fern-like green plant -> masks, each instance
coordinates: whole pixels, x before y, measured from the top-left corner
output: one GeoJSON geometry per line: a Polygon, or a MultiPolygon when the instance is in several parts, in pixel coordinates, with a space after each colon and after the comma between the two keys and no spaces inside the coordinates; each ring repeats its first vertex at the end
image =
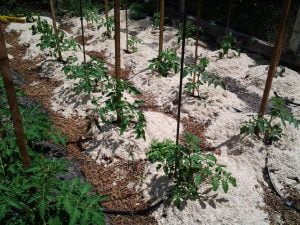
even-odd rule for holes
{"type": "Polygon", "coordinates": [[[173,180],[174,184],[169,193],[169,200],[178,207],[187,200],[195,200],[199,198],[198,188],[202,184],[208,182],[211,184],[213,190],[216,191],[221,186],[225,193],[228,192],[229,184],[236,186],[236,180],[230,173],[225,170],[224,166],[217,164],[217,160],[215,156],[211,154],[206,154],[202,152],[200,145],[201,139],[189,133],[185,133],[185,144],[176,145],[172,140],[167,140],[162,142],[154,141],[151,145],[150,151],[146,154],[151,163],[158,162],[157,170],[163,168],[164,174],[173,180]]]}

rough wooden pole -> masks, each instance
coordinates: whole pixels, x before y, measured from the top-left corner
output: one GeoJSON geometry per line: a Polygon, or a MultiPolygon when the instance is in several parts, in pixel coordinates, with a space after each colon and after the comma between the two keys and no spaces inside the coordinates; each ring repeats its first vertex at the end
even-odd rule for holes
{"type": "MultiPolygon", "coordinates": [[[[106,24],[108,21],[108,16],[109,18],[108,13],[109,9],[108,4],[108,0],[105,0],[105,10],[106,24]]],[[[109,25],[108,24],[106,25],[107,29],[107,34],[109,34],[109,25]]]]}
{"type": "MultiPolygon", "coordinates": [[[[281,18],[280,23],[277,30],[276,40],[275,43],[273,53],[270,64],[267,78],[263,95],[262,100],[260,104],[259,113],[258,113],[260,117],[263,117],[264,113],[265,113],[269,97],[270,92],[272,85],[273,78],[277,70],[278,65],[280,56],[281,55],[286,28],[289,12],[292,0],[285,0],[284,4],[281,18]]],[[[260,130],[256,129],[256,135],[259,135],[259,131],[260,130]]]]}
{"type": "Polygon", "coordinates": [[[184,71],[184,62],[185,56],[186,30],[187,12],[187,0],[185,0],[184,5],[183,21],[182,40],[181,60],[180,76],[179,91],[178,104],[177,123],[176,143],[178,146],[179,142],[180,127],[181,113],[182,95],[182,90],[184,71]]]}
{"type": "MultiPolygon", "coordinates": [[[[197,14],[196,19],[196,35],[195,39],[196,37],[195,48],[195,57],[194,64],[196,67],[198,59],[199,58],[198,55],[199,35],[200,37],[200,20],[201,4],[201,0],[198,0],[197,14]]],[[[193,77],[193,82],[194,84],[196,79],[196,75],[194,72],[193,77]]],[[[193,87],[193,91],[192,92],[194,96],[195,89],[193,87]]]]}
{"type": "Polygon", "coordinates": [[[61,61],[62,61],[62,55],[59,41],[58,36],[59,38],[58,33],[58,31],[56,23],[56,18],[55,13],[54,4],[53,0],[50,0],[51,14],[52,18],[53,26],[54,31],[57,38],[56,37],[56,41],[58,56],[58,60],[61,61]]]}
{"type": "MultiPolygon", "coordinates": [[[[122,94],[118,93],[118,87],[117,87],[119,82],[117,81],[120,79],[121,67],[121,60],[120,41],[120,0],[115,0],[114,3],[114,12],[115,30],[115,67],[116,85],[116,91],[117,101],[120,101],[121,99],[121,95],[122,94]]],[[[122,118],[121,115],[121,109],[118,109],[117,112],[117,122],[120,122],[122,118]]]]}
{"type": "Polygon", "coordinates": [[[229,27],[231,15],[232,5],[232,0],[229,0],[228,13],[227,21],[226,30],[226,35],[230,34],[229,33],[229,27]]]}
{"type": "Polygon", "coordinates": [[[125,30],[126,34],[126,51],[129,52],[128,45],[128,8],[126,4],[125,8],[126,6],[125,11],[125,15],[126,19],[125,17],[126,23],[126,32],[125,30]]]}
{"type": "Polygon", "coordinates": [[[17,99],[10,67],[8,55],[5,44],[4,35],[1,25],[0,26],[0,59],[1,73],[3,77],[3,80],[7,96],[9,108],[11,112],[12,120],[15,134],[20,153],[21,158],[24,168],[29,168],[30,164],[29,156],[27,150],[26,146],[26,142],[22,121],[17,102],[17,99]]]}
{"type": "Polygon", "coordinates": [[[163,50],[163,41],[164,37],[163,39],[164,31],[164,0],[160,0],[160,26],[159,41],[159,55],[163,50]]]}

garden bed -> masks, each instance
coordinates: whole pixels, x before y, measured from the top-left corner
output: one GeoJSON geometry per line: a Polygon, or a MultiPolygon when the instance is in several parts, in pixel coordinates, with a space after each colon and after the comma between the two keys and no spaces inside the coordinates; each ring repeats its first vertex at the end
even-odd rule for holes
{"type": "MultiPolygon", "coordinates": [[[[152,32],[152,21],[149,18],[137,21],[131,20],[129,24],[131,31],[135,31],[142,43],[138,44],[138,52],[130,54],[122,53],[122,69],[130,68],[130,73],[123,78],[131,81],[143,94],[141,98],[147,102],[143,110],[147,121],[146,140],[136,140],[132,128],[120,135],[116,126],[103,124],[97,115],[91,113],[93,106],[90,99],[81,94],[75,94],[73,88],[77,81],[67,79],[62,70],[63,64],[59,63],[39,49],[36,45],[39,41],[39,35],[32,36],[30,29],[32,24],[9,24],[6,29],[9,54],[13,57],[12,67],[22,75],[25,80],[24,89],[31,98],[42,102],[56,126],[66,133],[69,138],[68,152],[70,157],[79,161],[81,169],[87,180],[93,184],[94,190],[103,195],[109,194],[109,199],[103,205],[112,209],[133,210],[144,208],[154,201],[163,197],[170,186],[167,178],[145,159],[152,140],[176,139],[176,121],[179,74],[174,74],[164,77],[147,69],[149,60],[157,56],[158,42],[158,35],[152,32]],[[81,139],[88,139],[78,147],[76,142],[81,139]]],[[[188,130],[203,139],[207,150],[213,150],[221,164],[225,164],[236,178],[238,186],[227,193],[211,191],[206,184],[199,189],[203,196],[197,201],[189,201],[180,209],[164,204],[150,216],[131,217],[117,216],[107,220],[109,224],[161,224],[165,225],[186,224],[278,224],[296,224],[300,220],[298,214],[283,205],[279,211],[275,204],[278,199],[269,187],[269,182],[264,176],[267,154],[270,174],[276,186],[285,197],[289,195],[299,199],[300,185],[300,132],[288,125],[283,132],[287,135],[270,147],[255,138],[242,138],[239,136],[241,125],[257,112],[264,87],[268,66],[268,62],[259,59],[257,55],[242,53],[240,57],[218,59],[219,52],[200,47],[200,54],[207,57],[210,62],[207,70],[217,72],[226,82],[227,90],[205,86],[200,90],[208,93],[206,99],[193,98],[185,92],[183,96],[181,132],[188,130]],[[288,220],[283,215],[281,209],[290,212],[288,220]],[[199,130],[191,125],[197,124],[199,130]]],[[[109,68],[113,70],[114,60],[114,39],[103,40],[104,27],[97,31],[86,25],[85,34],[89,39],[86,52],[99,52],[109,68]]],[[[285,72],[274,80],[273,89],[279,96],[292,97],[294,102],[300,103],[300,74],[287,68],[285,72]]],[[[61,24],[71,24],[68,35],[74,38],[81,34],[80,18],[64,18],[61,24]]],[[[176,28],[165,27],[165,48],[174,47],[176,41],[176,28]]],[[[194,40],[189,39],[186,50],[187,58],[186,63],[193,60],[194,50],[194,40]]],[[[83,59],[83,53],[79,50],[75,52],[65,52],[65,56],[76,55],[81,63],[83,59]]],[[[300,120],[300,107],[291,107],[291,111],[300,120]]],[[[121,28],[125,27],[124,11],[121,11],[121,28]]],[[[121,33],[121,45],[125,50],[125,33],[121,33]]],[[[180,47],[176,52],[180,55],[180,47]]]]}

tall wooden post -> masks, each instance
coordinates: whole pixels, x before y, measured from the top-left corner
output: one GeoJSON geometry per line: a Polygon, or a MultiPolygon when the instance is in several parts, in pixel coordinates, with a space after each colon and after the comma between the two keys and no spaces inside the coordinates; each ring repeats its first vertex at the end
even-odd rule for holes
{"type": "MultiPolygon", "coordinates": [[[[119,83],[121,68],[121,62],[120,39],[120,0],[114,0],[114,11],[115,31],[115,66],[116,86],[116,91],[117,101],[120,101],[121,99],[121,93],[118,93],[118,87],[117,87],[119,83]]],[[[117,122],[120,122],[122,118],[121,117],[122,112],[121,109],[117,109],[117,122]]]]}
{"type": "Polygon", "coordinates": [[[128,28],[128,7],[126,4],[125,9],[125,15],[126,19],[125,17],[126,23],[126,32],[125,30],[126,34],[126,51],[129,52],[128,45],[128,31],[129,33],[128,28]]]}
{"type": "Polygon", "coordinates": [[[187,0],[185,0],[184,4],[183,21],[182,40],[181,59],[180,77],[179,90],[178,106],[177,121],[177,127],[176,142],[177,146],[179,143],[180,123],[181,117],[181,113],[182,95],[182,88],[183,84],[184,68],[185,50],[186,36],[187,10],[187,0]]]}
{"type": "MultiPolygon", "coordinates": [[[[105,0],[105,10],[106,24],[108,20],[109,15],[108,17],[108,11],[109,9],[108,4],[108,0],[105,0]]],[[[107,23],[107,34],[109,34],[109,27],[107,23]]]]}
{"type": "Polygon", "coordinates": [[[7,96],[9,108],[11,112],[12,119],[13,125],[18,147],[19,147],[20,154],[24,169],[25,168],[29,168],[30,164],[29,156],[27,150],[26,146],[26,142],[22,121],[17,102],[17,99],[10,67],[8,55],[5,44],[4,36],[4,32],[0,24],[0,61],[1,73],[3,77],[3,80],[7,96]]]}
{"type": "MultiPolygon", "coordinates": [[[[199,35],[200,37],[200,20],[201,4],[201,0],[198,0],[197,14],[196,19],[196,35],[195,39],[196,37],[195,48],[195,57],[194,64],[196,67],[198,59],[199,58],[198,55],[199,35]]],[[[195,83],[196,75],[194,72],[193,77],[193,83],[195,83]]],[[[194,94],[195,89],[193,87],[193,89],[192,93],[194,94]]]]}
{"type": "MultiPolygon", "coordinates": [[[[290,8],[292,0],[285,0],[284,3],[282,14],[279,26],[278,27],[276,39],[274,47],[273,53],[270,64],[267,78],[263,95],[262,100],[260,104],[259,113],[258,113],[260,117],[263,117],[264,113],[265,113],[269,97],[270,92],[272,85],[273,78],[275,74],[276,73],[282,50],[285,32],[290,8]]],[[[259,135],[259,131],[260,130],[256,129],[256,135],[259,135]]]]}
{"type": "Polygon", "coordinates": [[[228,13],[227,21],[226,30],[226,35],[229,35],[229,27],[231,15],[232,7],[232,0],[229,0],[228,13]]]}
{"type": "Polygon", "coordinates": [[[159,41],[159,55],[163,50],[163,45],[164,25],[164,0],[160,0],[160,26],[159,41]]]}
{"type": "Polygon", "coordinates": [[[53,27],[55,34],[57,38],[56,37],[56,41],[58,56],[58,60],[61,61],[62,61],[62,56],[61,52],[60,45],[58,37],[58,31],[56,23],[56,19],[54,5],[53,0],[50,0],[51,14],[53,23],[53,27]]]}

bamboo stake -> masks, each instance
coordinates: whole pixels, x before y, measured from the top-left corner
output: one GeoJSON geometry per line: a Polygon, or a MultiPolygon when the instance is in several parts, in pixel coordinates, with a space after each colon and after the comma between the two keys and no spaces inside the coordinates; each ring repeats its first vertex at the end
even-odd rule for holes
{"type": "MultiPolygon", "coordinates": [[[[115,30],[115,67],[116,85],[116,89],[117,101],[119,101],[121,100],[121,96],[118,90],[118,80],[120,79],[121,67],[120,39],[120,0],[115,0],[114,3],[114,12],[115,30]]],[[[117,122],[120,122],[122,118],[121,117],[122,112],[121,109],[117,109],[117,122]]]]}
{"type": "MultiPolygon", "coordinates": [[[[199,0],[198,3],[197,11],[196,24],[196,34],[195,51],[195,59],[194,64],[196,67],[198,59],[199,58],[198,55],[199,36],[200,30],[200,21],[201,5],[201,0],[199,0]]],[[[196,75],[194,72],[193,78],[193,82],[194,84],[196,79],[196,75]]],[[[195,89],[194,87],[192,92],[193,94],[194,96],[195,89]]]]}
{"type": "Polygon", "coordinates": [[[24,169],[25,168],[29,168],[30,164],[29,156],[27,150],[26,146],[26,142],[22,121],[17,102],[17,99],[10,67],[8,55],[5,44],[4,36],[4,32],[0,24],[0,59],[1,73],[3,77],[4,84],[7,96],[9,108],[11,112],[11,115],[18,147],[19,147],[20,154],[24,169]]]}
{"type": "Polygon", "coordinates": [[[163,41],[164,37],[163,39],[164,31],[164,4],[165,6],[164,0],[160,0],[160,26],[159,41],[159,55],[163,50],[163,41]]]}
{"type": "Polygon", "coordinates": [[[181,110],[182,96],[182,87],[183,83],[184,67],[185,50],[186,36],[186,29],[187,11],[187,0],[185,0],[184,3],[184,9],[183,22],[182,41],[181,61],[180,76],[179,93],[178,104],[177,123],[177,127],[176,142],[177,146],[179,143],[180,123],[181,110]]]}
{"type": "MultiPolygon", "coordinates": [[[[277,70],[283,46],[283,43],[286,27],[287,22],[290,8],[292,0],[285,0],[284,4],[281,18],[277,31],[276,39],[274,47],[273,53],[270,64],[267,78],[263,95],[262,100],[260,104],[259,113],[258,112],[259,117],[263,117],[264,113],[265,113],[269,97],[270,92],[272,85],[273,78],[277,70]]],[[[257,136],[259,135],[259,131],[257,128],[255,132],[257,136]]]]}
{"type": "Polygon", "coordinates": [[[62,61],[62,55],[60,47],[59,41],[58,37],[59,39],[58,31],[56,23],[56,19],[54,5],[53,0],[50,0],[51,15],[52,17],[53,27],[55,34],[56,38],[56,42],[58,55],[58,61],[62,61]]]}

